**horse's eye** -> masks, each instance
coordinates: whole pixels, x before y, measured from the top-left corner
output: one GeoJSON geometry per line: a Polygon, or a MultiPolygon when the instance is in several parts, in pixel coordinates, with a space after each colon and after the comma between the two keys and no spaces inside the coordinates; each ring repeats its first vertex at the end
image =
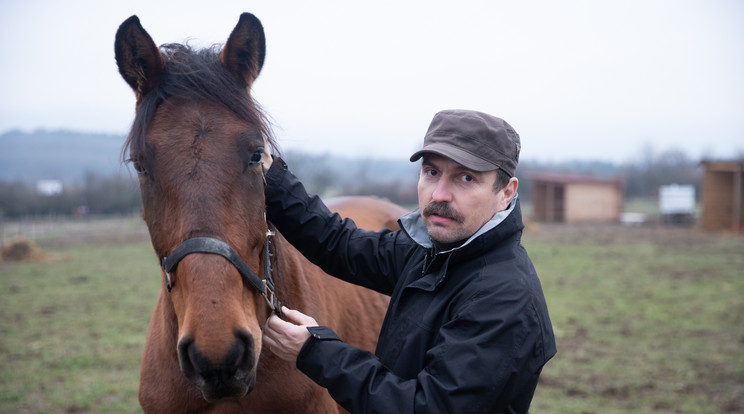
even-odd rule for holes
{"type": "Polygon", "coordinates": [[[261,160],[262,155],[263,151],[259,150],[255,152],[254,152],[251,159],[251,163],[259,163],[261,160]]]}
{"type": "Polygon", "coordinates": [[[131,161],[134,169],[138,175],[142,175],[143,176],[148,174],[147,170],[142,163],[142,162],[130,159],[129,161],[131,161]]]}

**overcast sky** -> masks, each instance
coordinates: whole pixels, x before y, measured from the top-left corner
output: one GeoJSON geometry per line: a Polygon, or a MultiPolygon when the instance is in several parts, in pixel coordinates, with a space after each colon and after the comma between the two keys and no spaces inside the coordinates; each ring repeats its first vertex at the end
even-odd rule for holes
{"type": "Polygon", "coordinates": [[[135,13],[157,44],[188,41],[200,46],[224,43],[243,11],[252,12],[263,22],[267,38],[267,58],[261,75],[254,85],[254,95],[274,120],[282,148],[353,156],[406,157],[419,147],[433,114],[441,109],[460,108],[484,111],[505,118],[522,136],[522,159],[557,161],[572,159],[623,162],[642,156],[644,147],[658,152],[678,147],[692,157],[732,158],[744,154],[744,2],[737,0],[507,1],[319,1],[134,0],[110,2],[87,0],[5,0],[0,5],[0,134],[10,130],[60,129],[126,134],[134,116],[134,95],[118,74],[113,53],[114,36],[119,24],[135,13]]]}

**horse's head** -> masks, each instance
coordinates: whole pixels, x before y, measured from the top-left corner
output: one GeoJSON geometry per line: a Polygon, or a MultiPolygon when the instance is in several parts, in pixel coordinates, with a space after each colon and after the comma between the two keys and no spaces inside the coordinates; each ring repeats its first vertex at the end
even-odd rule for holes
{"type": "MultiPolygon", "coordinates": [[[[266,145],[274,146],[266,120],[251,97],[250,88],[262,68],[265,52],[265,39],[261,23],[253,15],[244,13],[222,50],[215,48],[193,51],[185,45],[170,44],[157,47],[134,15],[123,23],[116,34],[115,49],[119,71],[136,95],[136,116],[124,150],[138,174],[143,202],[143,216],[147,224],[155,251],[160,258],[168,256],[183,242],[194,237],[210,237],[228,243],[254,272],[262,276],[264,244],[267,228],[264,211],[264,185],[260,159],[266,145]]],[[[207,400],[246,395],[253,386],[261,344],[260,326],[269,314],[268,306],[256,289],[244,281],[236,267],[219,254],[199,253],[185,256],[170,274],[172,290],[164,295],[177,327],[177,351],[182,373],[198,387],[207,400]]]]}

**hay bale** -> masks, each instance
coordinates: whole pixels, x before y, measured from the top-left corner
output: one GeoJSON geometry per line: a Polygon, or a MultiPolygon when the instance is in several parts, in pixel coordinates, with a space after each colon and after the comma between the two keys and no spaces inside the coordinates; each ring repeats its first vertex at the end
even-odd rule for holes
{"type": "Polygon", "coordinates": [[[44,257],[40,248],[33,241],[25,239],[18,239],[11,242],[2,249],[2,261],[41,261],[44,257]]]}

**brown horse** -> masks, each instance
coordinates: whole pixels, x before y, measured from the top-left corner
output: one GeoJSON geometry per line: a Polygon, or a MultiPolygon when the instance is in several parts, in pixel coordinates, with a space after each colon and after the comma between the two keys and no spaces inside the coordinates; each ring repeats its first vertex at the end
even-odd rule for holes
{"type": "MultiPolygon", "coordinates": [[[[259,161],[266,141],[277,152],[266,119],[250,95],[250,88],[262,68],[265,51],[264,31],[257,17],[244,13],[222,49],[214,48],[195,51],[181,44],[167,44],[158,49],[135,15],[122,23],[116,35],[115,52],[120,73],[136,94],[135,119],[124,149],[138,174],[143,202],[143,217],[147,224],[155,252],[162,261],[162,289],[151,319],[142,363],[139,399],[144,412],[221,412],[324,413],[341,411],[326,391],[302,375],[293,364],[282,361],[270,352],[261,352],[262,327],[273,308],[270,286],[284,304],[315,317],[319,323],[333,327],[346,342],[373,351],[388,298],[327,276],[293,249],[281,235],[268,236],[271,225],[265,219],[263,167],[259,161]]],[[[395,219],[406,211],[394,205],[367,200],[365,209],[376,213],[358,217],[360,226],[372,229],[395,225],[395,219]]],[[[346,199],[334,208],[352,217],[356,201],[346,199]]]]}

